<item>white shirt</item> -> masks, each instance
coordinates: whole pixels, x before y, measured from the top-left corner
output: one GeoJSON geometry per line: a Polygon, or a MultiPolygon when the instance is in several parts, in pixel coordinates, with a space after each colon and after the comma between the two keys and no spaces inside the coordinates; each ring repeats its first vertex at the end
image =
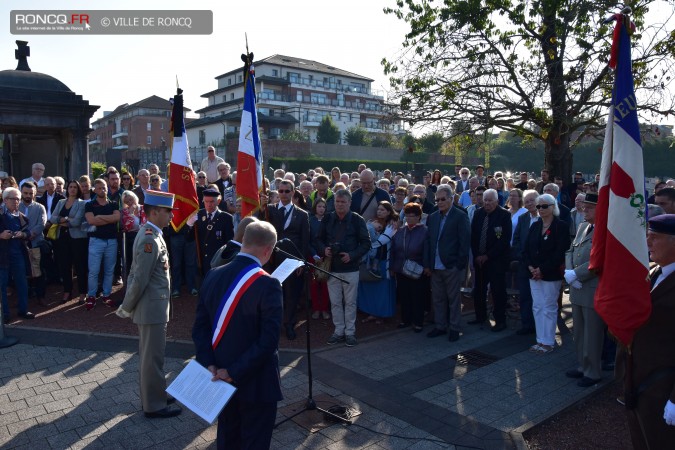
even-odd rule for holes
{"type": "Polygon", "coordinates": [[[284,229],[286,229],[290,224],[291,219],[292,215],[290,212],[293,207],[293,203],[288,203],[287,205],[283,205],[280,201],[279,204],[279,209],[284,211],[284,215],[288,214],[288,216],[284,224],[284,229]]]}
{"type": "Polygon", "coordinates": [[[675,271],[675,263],[671,263],[663,267],[661,267],[661,273],[654,284],[655,285],[652,287],[652,291],[659,284],[675,271]]]}

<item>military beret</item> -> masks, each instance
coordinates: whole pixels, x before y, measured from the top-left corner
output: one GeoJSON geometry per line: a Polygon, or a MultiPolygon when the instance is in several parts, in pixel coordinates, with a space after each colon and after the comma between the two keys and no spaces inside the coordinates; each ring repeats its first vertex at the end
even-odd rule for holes
{"type": "Polygon", "coordinates": [[[598,194],[596,193],[586,193],[584,199],[583,203],[596,204],[597,204],[598,200],[598,194]]]}
{"type": "Polygon", "coordinates": [[[675,214],[663,214],[649,219],[649,231],[660,233],[664,234],[675,235],[675,214]]]}

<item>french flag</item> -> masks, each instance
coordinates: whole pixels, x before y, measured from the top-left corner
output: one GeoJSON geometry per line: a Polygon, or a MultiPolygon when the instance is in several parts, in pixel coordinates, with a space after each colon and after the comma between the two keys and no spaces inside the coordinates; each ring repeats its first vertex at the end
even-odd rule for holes
{"type": "Polygon", "coordinates": [[[237,163],[237,197],[241,199],[241,217],[245,217],[260,209],[260,194],[263,188],[263,182],[262,169],[263,159],[259,133],[255,89],[255,78],[253,66],[250,66],[246,74],[244,102],[244,107],[242,112],[237,163]]]}
{"type": "Polygon", "coordinates": [[[184,225],[189,217],[198,211],[199,207],[194,174],[190,157],[189,148],[184,123],[182,89],[178,88],[177,93],[173,100],[173,105],[170,136],[171,154],[168,181],[168,192],[175,194],[174,213],[171,224],[175,231],[179,231],[184,225]]]}
{"type": "Polygon", "coordinates": [[[610,67],[615,69],[615,80],[603,147],[599,194],[595,220],[595,230],[589,268],[599,274],[599,284],[594,297],[595,309],[605,322],[613,335],[625,345],[629,347],[635,332],[648,318],[651,312],[650,285],[648,280],[649,260],[646,239],[646,204],[644,184],[643,158],[632,72],[630,40],[629,32],[633,27],[626,15],[616,14],[610,67]]]}

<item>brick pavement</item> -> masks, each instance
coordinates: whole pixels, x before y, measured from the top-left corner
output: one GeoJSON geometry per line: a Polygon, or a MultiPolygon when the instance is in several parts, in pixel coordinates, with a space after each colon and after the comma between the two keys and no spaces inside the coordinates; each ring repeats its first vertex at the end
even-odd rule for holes
{"type": "MultiPolygon", "coordinates": [[[[565,370],[575,365],[570,333],[565,327],[558,337],[560,345],[551,355],[534,355],[526,351],[534,337],[513,336],[512,330],[500,333],[465,325],[463,336],[458,342],[450,343],[442,337],[433,339],[405,330],[392,332],[363,341],[356,347],[327,348],[313,353],[314,398],[329,398],[330,403],[346,405],[361,412],[350,426],[336,424],[311,433],[294,421],[286,422],[274,431],[272,449],[352,449],[521,448],[525,447],[521,433],[592,393],[598,388],[581,389],[564,375],[565,370]]],[[[0,448],[46,448],[214,448],[215,426],[209,426],[188,411],[175,418],[163,420],[147,420],[139,410],[137,342],[134,338],[6,327],[6,333],[21,337],[21,344],[0,350],[0,448]]],[[[279,420],[285,418],[282,411],[307,398],[307,363],[303,352],[281,351],[282,384],[285,398],[280,404],[279,420]]],[[[167,348],[166,372],[172,378],[192,355],[191,343],[171,342],[167,348]]]]}

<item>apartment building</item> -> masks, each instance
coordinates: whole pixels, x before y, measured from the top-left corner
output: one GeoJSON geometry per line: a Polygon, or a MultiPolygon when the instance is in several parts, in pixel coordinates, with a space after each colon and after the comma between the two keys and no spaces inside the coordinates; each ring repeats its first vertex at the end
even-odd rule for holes
{"type": "Polygon", "coordinates": [[[136,171],[136,166],[143,167],[151,163],[163,164],[169,156],[167,154],[172,104],[166,99],[154,95],[131,104],[122,104],[113,111],[109,112],[104,112],[104,116],[91,124],[92,130],[89,135],[90,160],[119,164],[123,161],[136,171]]]}
{"type": "MultiPolygon", "coordinates": [[[[371,133],[402,133],[403,129],[399,121],[393,116],[391,107],[385,103],[383,93],[371,89],[372,79],[316,61],[281,55],[275,55],[254,62],[259,124],[262,139],[278,139],[287,130],[301,130],[307,132],[311,141],[316,141],[316,134],[323,116],[330,115],[342,133],[355,126],[361,126],[371,133]]],[[[243,105],[244,83],[243,69],[239,67],[216,77],[217,88],[202,95],[208,102],[208,106],[195,111],[200,117],[186,126],[189,143],[197,148],[222,141],[228,133],[238,133],[243,105]]]]}

